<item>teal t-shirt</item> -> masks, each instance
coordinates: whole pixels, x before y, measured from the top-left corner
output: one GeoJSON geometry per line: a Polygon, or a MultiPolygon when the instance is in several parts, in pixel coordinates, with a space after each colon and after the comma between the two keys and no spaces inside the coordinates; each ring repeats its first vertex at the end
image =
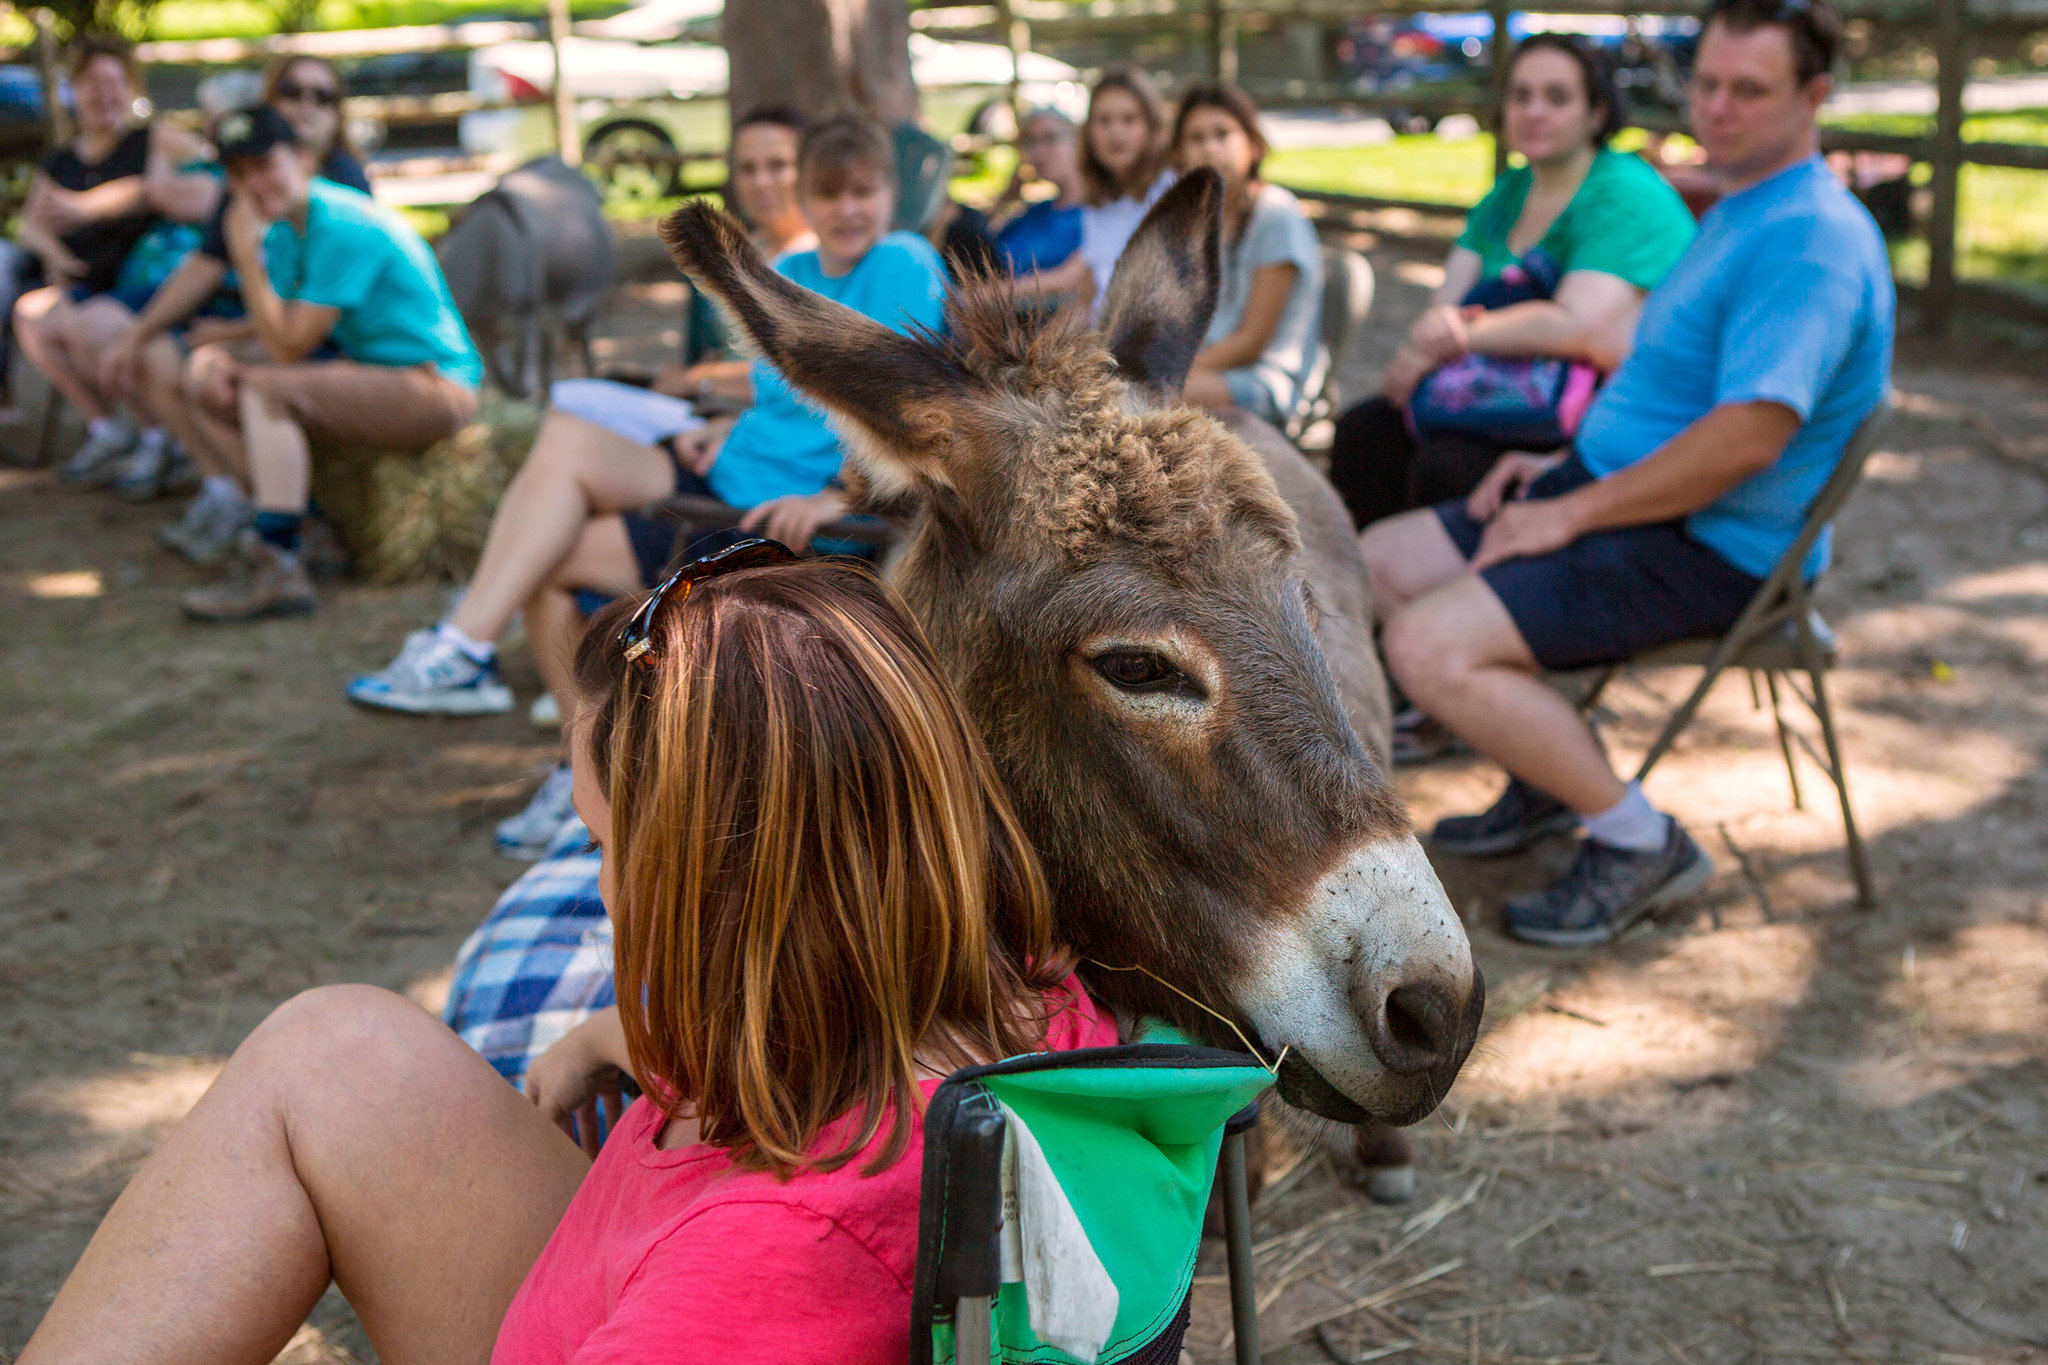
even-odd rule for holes
{"type": "MultiPolygon", "coordinates": [[[[1597,153],[1579,189],[1533,249],[1542,251],[1563,275],[1577,270],[1611,274],[1647,292],[1661,283],[1691,243],[1697,230],[1694,218],[1675,189],[1652,166],[1634,154],[1603,149],[1597,153]]],[[[1533,176],[1527,165],[1506,170],[1470,214],[1457,244],[1480,255],[1484,278],[1494,279],[1521,257],[1507,244],[1509,235],[1526,202],[1533,176]]]]}
{"type": "MultiPolygon", "coordinates": [[[[755,360],[752,369],[754,402],[728,435],[705,480],[720,499],[734,507],[749,508],[778,497],[817,493],[838,473],[844,455],[839,441],[820,413],[795,394],[766,360],[755,360]]],[[[884,237],[845,276],[825,276],[816,250],[792,253],[777,263],[776,269],[797,284],[830,298],[902,334],[916,326],[936,330],[942,325],[945,276],[940,256],[923,237],[899,230],[884,237]]]]}
{"type": "Polygon", "coordinates": [[[264,239],[265,261],[272,285],[282,297],[340,310],[330,337],[345,358],[362,363],[402,367],[428,363],[453,382],[475,389],[482,382],[483,366],[431,250],[408,222],[367,195],[325,180],[310,181],[310,202],[303,236],[288,222],[273,223],[264,239]]]}

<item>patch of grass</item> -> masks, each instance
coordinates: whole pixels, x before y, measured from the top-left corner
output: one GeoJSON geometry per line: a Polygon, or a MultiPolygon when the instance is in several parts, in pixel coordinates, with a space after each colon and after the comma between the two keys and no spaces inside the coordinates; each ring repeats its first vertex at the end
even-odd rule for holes
{"type": "Polygon", "coordinates": [[[1450,142],[1428,134],[1399,136],[1375,146],[1277,149],[1266,158],[1263,174],[1273,182],[1293,187],[1354,195],[1394,198],[1470,206],[1493,184],[1493,138],[1486,134],[1450,142]]]}
{"type": "MultiPolygon", "coordinates": [[[[2048,109],[2030,109],[1973,115],[1964,119],[1963,136],[1966,141],[2012,143],[2026,145],[2048,145],[2048,109]]],[[[1933,132],[1933,116],[1913,115],[1862,114],[1823,117],[1825,125],[1854,131],[1904,136],[1927,136],[1933,132]]]]}

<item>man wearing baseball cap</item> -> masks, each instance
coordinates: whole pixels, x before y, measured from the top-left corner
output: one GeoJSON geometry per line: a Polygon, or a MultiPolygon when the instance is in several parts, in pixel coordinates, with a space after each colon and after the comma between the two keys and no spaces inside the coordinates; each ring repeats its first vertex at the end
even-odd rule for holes
{"type": "Polygon", "coordinates": [[[247,472],[258,514],[227,579],[183,596],[185,614],[204,621],[233,621],[312,610],[316,598],[299,556],[299,534],[308,499],[314,444],[343,444],[419,453],[472,419],[483,368],[432,252],[407,222],[366,195],[316,178],[313,154],[276,110],[261,106],[224,115],[215,136],[232,194],[223,233],[263,358],[253,363],[212,359],[206,383],[196,382],[192,426],[220,463],[247,472]]]}

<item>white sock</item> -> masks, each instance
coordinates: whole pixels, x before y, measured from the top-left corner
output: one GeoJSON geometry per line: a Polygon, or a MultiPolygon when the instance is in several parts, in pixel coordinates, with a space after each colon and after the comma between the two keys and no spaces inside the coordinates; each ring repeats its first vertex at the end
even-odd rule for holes
{"type": "Polygon", "coordinates": [[[1581,818],[1589,837],[1608,846],[1634,852],[1658,852],[1665,846],[1669,831],[1670,819],[1649,804],[1638,784],[1631,782],[1623,799],[1610,809],[1581,818]]]}
{"type": "Polygon", "coordinates": [[[495,644],[475,640],[450,622],[444,621],[435,628],[442,639],[454,645],[474,661],[480,664],[489,663],[495,656],[495,644]]]}
{"type": "Polygon", "coordinates": [[[233,502],[239,503],[245,500],[242,490],[238,482],[232,476],[220,475],[207,475],[202,479],[202,496],[209,500],[233,502]]]}

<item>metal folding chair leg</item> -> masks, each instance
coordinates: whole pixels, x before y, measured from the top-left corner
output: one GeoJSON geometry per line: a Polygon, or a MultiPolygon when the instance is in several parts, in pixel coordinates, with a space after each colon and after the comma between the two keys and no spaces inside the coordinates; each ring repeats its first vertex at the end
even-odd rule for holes
{"type": "MultiPolygon", "coordinates": [[[[1769,668],[1764,671],[1777,736],[1788,774],[1793,809],[1804,811],[1803,795],[1794,761],[1792,733],[1782,713],[1777,673],[1769,668]]],[[[1752,688],[1754,689],[1754,670],[1752,670],[1752,688]]]]}
{"type": "Polygon", "coordinates": [[[1857,907],[1867,912],[1875,908],[1874,886],[1865,848],[1855,821],[1841,749],[1830,703],[1825,690],[1824,673],[1817,647],[1808,634],[1801,630],[1801,644],[1812,689],[1813,710],[1819,723],[1828,757],[1829,775],[1837,789],[1844,823],[1846,850],[1857,892],[1857,907]]]}
{"type": "Polygon", "coordinates": [[[1257,1365],[1261,1358],[1254,1273],[1252,1262],[1251,1227],[1247,1182],[1245,1134],[1243,1130],[1225,1133],[1222,1148],[1222,1170],[1227,1263],[1233,1325],[1234,1354],[1237,1365],[1257,1365]]]}

